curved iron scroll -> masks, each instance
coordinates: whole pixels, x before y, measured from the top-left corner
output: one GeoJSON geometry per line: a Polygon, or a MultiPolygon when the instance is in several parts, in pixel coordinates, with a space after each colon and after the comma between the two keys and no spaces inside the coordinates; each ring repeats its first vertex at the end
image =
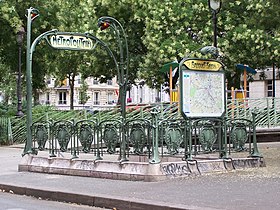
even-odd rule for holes
{"type": "Polygon", "coordinates": [[[134,153],[140,155],[138,154],[143,154],[143,150],[147,141],[147,135],[145,133],[145,129],[144,125],[143,125],[139,123],[135,123],[134,125],[133,123],[130,133],[130,140],[133,145],[134,149],[134,153]]]}
{"type": "Polygon", "coordinates": [[[206,152],[210,152],[213,151],[213,146],[217,139],[217,134],[216,130],[212,124],[208,123],[207,123],[203,125],[202,129],[201,129],[198,137],[202,147],[202,150],[206,152]]]}
{"type": "Polygon", "coordinates": [[[65,121],[59,121],[54,124],[54,136],[57,140],[60,146],[60,150],[63,152],[67,151],[67,148],[72,136],[73,130],[73,125],[71,122],[65,121]]]}
{"type": "Polygon", "coordinates": [[[79,139],[82,146],[82,151],[84,151],[86,153],[90,152],[91,147],[93,140],[93,135],[92,126],[88,124],[82,124],[79,129],[78,134],[77,133],[78,139],[79,139]]]}
{"type": "Polygon", "coordinates": [[[34,124],[33,125],[33,138],[38,144],[38,148],[40,151],[44,150],[46,143],[48,139],[48,125],[46,124],[40,123],[36,124],[38,123],[34,124]]]}
{"type": "Polygon", "coordinates": [[[118,142],[119,137],[117,127],[112,123],[108,123],[110,124],[106,124],[105,127],[103,137],[103,139],[107,148],[108,153],[113,154],[115,153],[117,144],[118,142]]]}
{"type": "Polygon", "coordinates": [[[233,145],[234,149],[237,151],[241,151],[245,149],[245,143],[247,142],[249,134],[248,133],[246,129],[246,125],[243,123],[235,123],[231,130],[230,135],[233,145]]]}
{"type": "Polygon", "coordinates": [[[174,155],[178,153],[179,152],[179,148],[181,144],[183,141],[183,137],[182,132],[180,126],[176,123],[172,123],[170,124],[169,124],[166,130],[165,137],[165,141],[167,145],[168,153],[174,155]]]}

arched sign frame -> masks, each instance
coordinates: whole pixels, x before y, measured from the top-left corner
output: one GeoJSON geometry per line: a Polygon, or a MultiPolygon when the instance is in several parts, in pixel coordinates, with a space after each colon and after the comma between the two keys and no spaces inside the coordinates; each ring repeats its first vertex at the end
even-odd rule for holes
{"type": "Polygon", "coordinates": [[[78,51],[83,50],[91,51],[95,49],[97,45],[101,45],[113,59],[117,69],[118,74],[118,78],[120,78],[120,74],[119,65],[114,55],[108,46],[102,41],[96,37],[89,33],[64,32],[60,32],[56,29],[54,29],[41,34],[32,42],[30,49],[27,52],[27,63],[26,67],[27,77],[26,81],[27,85],[27,109],[26,113],[27,117],[27,138],[25,150],[24,154],[35,153],[32,150],[32,136],[31,132],[32,120],[32,67],[33,53],[38,43],[45,39],[49,46],[55,49],[64,50],[74,50],[78,51]]]}

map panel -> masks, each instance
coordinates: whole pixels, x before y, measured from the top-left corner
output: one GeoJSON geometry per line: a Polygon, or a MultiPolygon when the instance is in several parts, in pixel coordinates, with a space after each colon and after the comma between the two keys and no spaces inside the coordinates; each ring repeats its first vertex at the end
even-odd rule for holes
{"type": "Polygon", "coordinates": [[[182,105],[183,105],[182,109],[184,113],[187,117],[220,117],[224,113],[225,109],[224,104],[225,106],[224,77],[224,73],[220,72],[210,72],[183,70],[182,75],[183,76],[182,81],[182,105]]]}

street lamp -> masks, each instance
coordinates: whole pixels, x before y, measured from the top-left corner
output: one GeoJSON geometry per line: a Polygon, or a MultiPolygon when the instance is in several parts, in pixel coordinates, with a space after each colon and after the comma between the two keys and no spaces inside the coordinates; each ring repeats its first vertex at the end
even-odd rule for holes
{"type": "Polygon", "coordinates": [[[122,125],[121,140],[121,144],[120,161],[127,161],[125,149],[126,147],[126,140],[124,127],[126,120],[126,95],[127,87],[128,79],[127,81],[128,69],[128,59],[129,61],[128,46],[127,41],[126,34],[120,22],[115,19],[115,18],[107,16],[103,16],[98,19],[98,26],[99,26],[101,30],[105,30],[108,28],[112,28],[114,31],[118,42],[120,54],[120,58],[119,63],[120,67],[118,70],[118,81],[120,98],[121,118],[122,125]],[[124,60],[124,48],[125,46],[126,54],[126,60],[124,60]]]}
{"type": "Polygon", "coordinates": [[[32,148],[32,135],[31,131],[32,121],[32,78],[31,67],[32,53],[30,49],[31,47],[31,29],[32,21],[39,16],[39,12],[37,9],[30,7],[31,8],[27,9],[27,14],[25,15],[27,19],[27,35],[26,56],[26,90],[27,94],[26,99],[27,105],[26,109],[27,123],[27,137],[26,144],[24,152],[24,154],[29,154],[33,153],[32,148]]]}
{"type": "Polygon", "coordinates": [[[17,97],[18,101],[17,106],[17,111],[16,116],[22,117],[24,115],[22,111],[22,87],[21,89],[22,79],[21,80],[22,73],[21,68],[22,62],[21,58],[22,54],[22,48],[25,31],[23,27],[20,27],[20,28],[17,34],[16,38],[18,46],[18,69],[17,86],[17,97]]]}
{"type": "Polygon", "coordinates": [[[219,13],[221,6],[222,3],[221,0],[208,0],[208,5],[211,10],[212,10],[213,18],[213,24],[214,38],[213,36],[214,43],[214,47],[218,48],[217,47],[217,14],[219,13]]]}

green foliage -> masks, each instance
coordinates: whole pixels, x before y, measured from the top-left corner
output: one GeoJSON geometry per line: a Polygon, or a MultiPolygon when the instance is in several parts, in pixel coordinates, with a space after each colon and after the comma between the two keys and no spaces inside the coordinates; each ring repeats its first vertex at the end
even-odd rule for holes
{"type": "Polygon", "coordinates": [[[84,79],[83,78],[82,83],[80,87],[79,91],[80,95],[79,93],[79,99],[80,103],[84,105],[88,100],[90,98],[87,94],[88,86],[84,79]]]}
{"type": "MultiPolygon", "coordinates": [[[[56,28],[60,31],[79,32],[88,32],[106,42],[118,60],[120,56],[117,40],[112,30],[100,31],[97,26],[97,19],[102,16],[111,16],[117,19],[123,26],[127,35],[129,50],[129,72],[128,79],[133,83],[136,78],[144,79],[148,85],[158,87],[168,78],[158,71],[164,64],[175,60],[179,61],[186,56],[193,55],[196,50],[204,46],[212,45],[213,33],[212,15],[205,0],[178,0],[174,1],[166,0],[159,1],[149,0],[98,0],[94,1],[86,0],[71,0],[67,1],[57,0],[42,1],[38,0],[2,0],[0,10],[0,23],[1,27],[0,36],[0,82],[5,83],[17,70],[17,50],[16,35],[22,25],[26,27],[26,9],[32,6],[39,10],[40,16],[32,22],[32,40],[43,32],[56,28]]],[[[279,22],[280,12],[280,5],[278,0],[257,0],[239,1],[223,0],[222,8],[218,14],[218,44],[219,50],[222,54],[222,60],[225,64],[229,73],[227,79],[231,81],[232,75],[238,76],[235,71],[235,64],[240,63],[249,65],[254,68],[260,68],[273,65],[280,66],[280,26],[279,22]]],[[[93,52],[78,52],[56,51],[48,47],[43,40],[36,48],[33,58],[33,90],[43,90],[45,86],[44,79],[45,75],[53,75],[60,79],[69,78],[80,73],[85,77],[92,76],[104,81],[117,75],[115,64],[105,51],[99,47],[93,52]]],[[[25,58],[21,69],[25,72],[25,58]]],[[[23,52],[25,48],[24,41],[23,52]]]]}
{"type": "Polygon", "coordinates": [[[17,111],[15,106],[11,104],[4,103],[0,103],[0,117],[8,117],[15,116],[15,115],[17,111]]]}
{"type": "MultiPolygon", "coordinates": [[[[144,1],[134,1],[137,6],[135,18],[140,21],[145,21],[145,33],[142,39],[148,51],[142,64],[141,76],[151,83],[150,77],[155,77],[159,81],[161,76],[158,71],[165,63],[175,60],[179,61],[182,57],[187,56],[191,52],[201,47],[208,45],[212,45],[212,40],[213,34],[211,13],[208,8],[207,1],[151,1],[148,0],[144,1]]],[[[233,72],[235,71],[234,65],[238,63],[244,63],[256,68],[259,67],[269,66],[274,62],[279,63],[279,17],[279,1],[261,1],[257,0],[243,1],[236,1],[224,0],[221,11],[217,14],[218,20],[218,46],[223,55],[222,61],[226,64],[228,71],[233,72]]],[[[231,73],[227,79],[231,80],[231,73]]]]}

